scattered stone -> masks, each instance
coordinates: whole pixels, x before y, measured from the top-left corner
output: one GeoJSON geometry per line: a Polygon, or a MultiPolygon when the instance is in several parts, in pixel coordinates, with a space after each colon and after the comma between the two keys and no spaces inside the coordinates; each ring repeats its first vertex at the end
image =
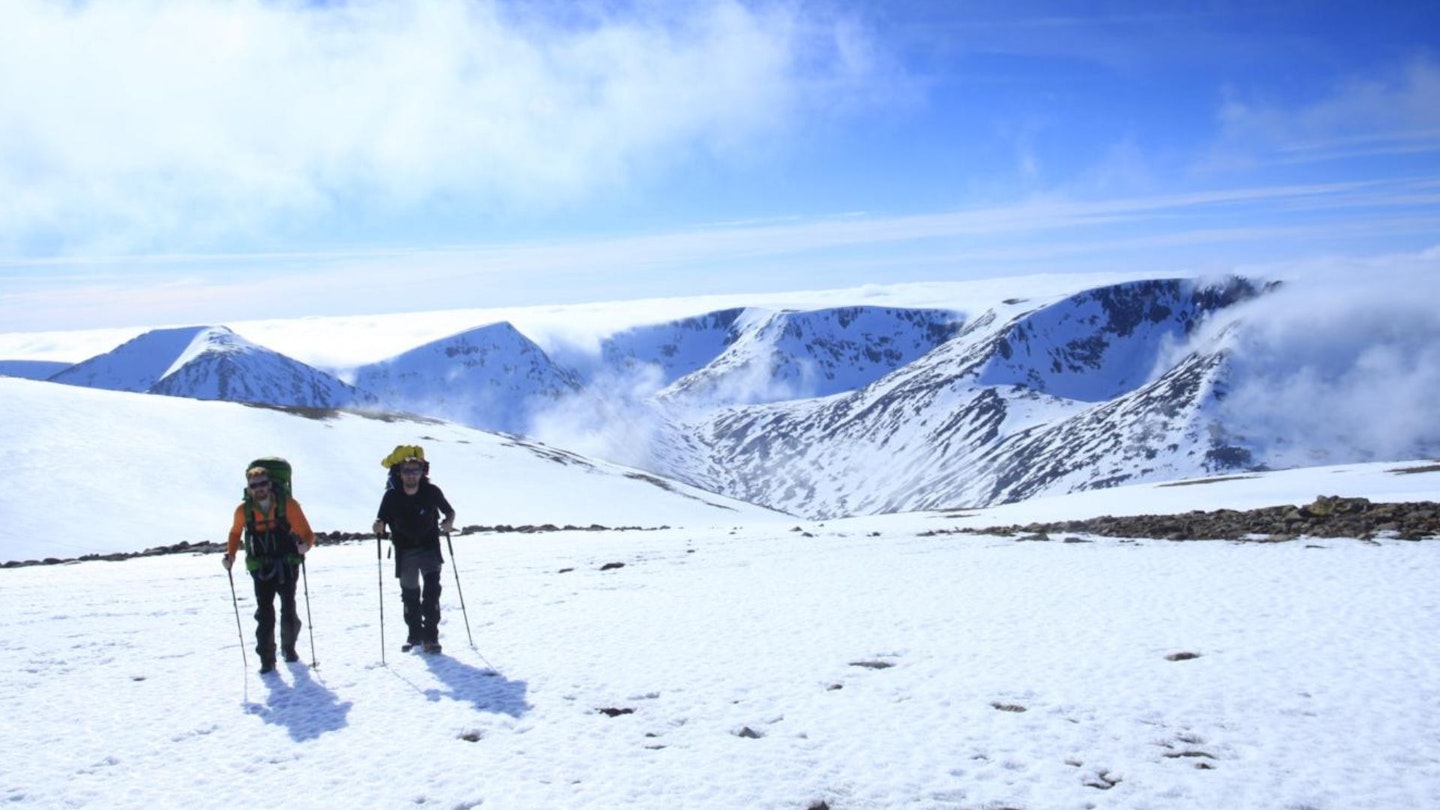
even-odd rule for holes
{"type": "Polygon", "coordinates": [[[1107,790],[1111,789],[1122,781],[1119,777],[1114,776],[1108,771],[1100,771],[1093,779],[1089,779],[1083,782],[1084,786],[1092,787],[1103,790],[1107,790]]]}
{"type": "MultiPolygon", "coordinates": [[[[142,557],[187,553],[199,554],[222,553],[227,545],[222,541],[203,541],[183,541],[173,544],[149,548],[138,552],[119,552],[85,555],[75,558],[61,558],[49,557],[42,560],[16,560],[0,562],[0,569],[94,561],[119,561],[142,557]]],[[[461,536],[479,533],[531,533],[573,531],[663,531],[672,528],[667,525],[652,527],[629,526],[623,527],[610,527],[594,524],[584,527],[571,525],[559,526],[546,524],[538,526],[531,525],[521,526],[500,525],[492,526],[467,525],[452,534],[461,536]]],[[[373,541],[376,536],[370,532],[316,531],[316,546],[373,541]]]]}

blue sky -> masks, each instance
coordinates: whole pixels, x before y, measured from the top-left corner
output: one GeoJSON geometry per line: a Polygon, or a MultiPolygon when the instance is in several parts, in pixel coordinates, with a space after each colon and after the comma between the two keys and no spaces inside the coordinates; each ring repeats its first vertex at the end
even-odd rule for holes
{"type": "Polygon", "coordinates": [[[1440,252],[1440,5],[1408,2],[1123,3],[973,2],[493,2],[421,0],[309,3],[254,0],[9,1],[0,11],[0,331],[27,331],[594,301],[1076,271],[1207,272],[1440,252]]]}

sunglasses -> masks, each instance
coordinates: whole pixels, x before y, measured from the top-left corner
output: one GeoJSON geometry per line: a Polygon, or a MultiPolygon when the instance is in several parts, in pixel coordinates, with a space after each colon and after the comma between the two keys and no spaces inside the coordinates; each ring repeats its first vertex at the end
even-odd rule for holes
{"type": "Polygon", "coordinates": [[[405,468],[400,471],[404,475],[418,475],[422,474],[423,470],[419,468],[405,468]]]}
{"type": "Polygon", "coordinates": [[[249,488],[254,489],[262,489],[270,487],[270,481],[265,480],[263,481],[255,481],[249,482],[249,488]]]}

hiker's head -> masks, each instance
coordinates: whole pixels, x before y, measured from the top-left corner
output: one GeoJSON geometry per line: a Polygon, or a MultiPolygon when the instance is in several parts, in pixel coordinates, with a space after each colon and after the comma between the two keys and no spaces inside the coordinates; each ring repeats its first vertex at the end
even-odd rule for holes
{"type": "Polygon", "coordinates": [[[272,484],[268,470],[259,466],[247,469],[247,486],[253,497],[264,497],[270,494],[272,484]]]}

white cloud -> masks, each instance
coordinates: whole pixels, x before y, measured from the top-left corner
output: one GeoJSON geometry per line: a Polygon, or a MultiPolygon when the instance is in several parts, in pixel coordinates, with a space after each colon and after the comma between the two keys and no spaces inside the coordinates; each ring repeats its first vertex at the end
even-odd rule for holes
{"type": "Polygon", "coordinates": [[[802,20],[788,4],[748,4],[718,0],[662,9],[642,5],[629,16],[604,16],[572,26],[528,15],[525,4],[452,0],[393,0],[314,7],[296,2],[175,0],[74,4],[19,0],[8,5],[0,32],[0,227],[13,249],[44,253],[59,247],[125,251],[165,244],[200,244],[336,213],[343,200],[361,198],[372,212],[459,200],[496,209],[563,204],[617,188],[686,156],[731,154],[787,131],[820,78],[837,81],[833,94],[865,67],[863,37],[853,26],[802,20]]]}
{"type": "Polygon", "coordinates": [[[1440,401],[1440,315],[1432,304],[1440,294],[1440,268],[1423,255],[1379,261],[1339,263],[1317,268],[1236,315],[1246,320],[1232,336],[1242,344],[1236,352],[1237,384],[1225,402],[1226,419],[1240,433],[1275,450],[1295,464],[1310,464],[1330,458],[1394,459],[1422,452],[1440,452],[1440,434],[1431,409],[1415,405],[1440,401]]]}
{"type": "Polygon", "coordinates": [[[534,414],[527,431],[540,441],[558,447],[563,447],[589,457],[612,459],[617,463],[644,469],[655,468],[655,443],[662,434],[663,417],[652,408],[648,400],[663,384],[663,372],[657,365],[639,364],[626,376],[609,374],[591,381],[583,394],[559,398],[553,405],[534,414]]]}

